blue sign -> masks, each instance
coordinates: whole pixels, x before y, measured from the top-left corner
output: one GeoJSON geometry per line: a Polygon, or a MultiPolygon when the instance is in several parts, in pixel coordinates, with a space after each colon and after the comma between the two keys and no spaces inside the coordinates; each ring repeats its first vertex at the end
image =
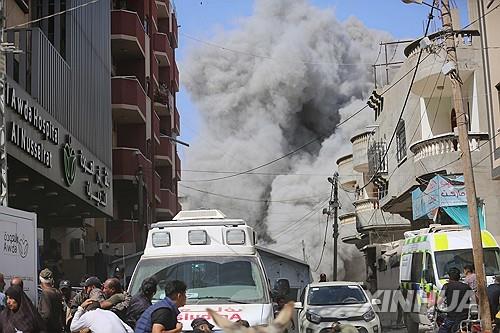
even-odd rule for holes
{"type": "Polygon", "coordinates": [[[443,176],[437,175],[430,180],[424,191],[418,188],[412,192],[412,205],[413,219],[415,220],[424,217],[432,219],[436,216],[437,212],[440,207],[466,206],[467,202],[463,176],[443,176]]]}

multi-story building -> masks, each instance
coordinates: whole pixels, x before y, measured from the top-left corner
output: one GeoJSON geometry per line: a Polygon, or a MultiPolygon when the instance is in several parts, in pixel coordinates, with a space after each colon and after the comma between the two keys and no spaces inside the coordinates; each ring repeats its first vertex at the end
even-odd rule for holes
{"type": "MultiPolygon", "coordinates": [[[[353,154],[341,157],[337,162],[342,184],[357,194],[353,212],[340,216],[340,223],[345,225],[344,241],[356,244],[360,247],[370,244],[387,242],[401,238],[395,236],[406,230],[419,228],[433,223],[454,224],[469,224],[462,175],[461,149],[458,140],[457,122],[464,121],[457,118],[453,105],[451,83],[442,70],[447,60],[443,33],[438,31],[429,35],[430,45],[421,50],[427,43],[421,43],[421,39],[408,43],[404,50],[405,59],[392,81],[374,91],[368,102],[374,113],[374,125],[351,139],[353,154]],[[410,82],[421,51],[422,53],[414,83],[410,82]],[[370,229],[376,229],[376,238],[370,237],[370,229]],[[405,95],[410,92],[408,101],[405,106],[405,95]],[[393,133],[395,139],[389,146],[393,133]],[[369,227],[363,224],[368,220],[369,227]],[[395,222],[396,228],[389,224],[395,222]]],[[[497,146],[498,138],[500,74],[498,49],[492,46],[499,44],[500,40],[495,33],[499,27],[500,10],[493,10],[500,5],[497,1],[467,1],[471,25],[464,29],[454,26],[457,45],[458,66],[462,84],[463,101],[469,128],[469,140],[481,218],[486,221],[486,227],[496,238],[500,240],[500,225],[495,221],[500,213],[500,188],[497,146]]]]}
{"type": "Polygon", "coordinates": [[[111,12],[111,40],[112,70],[111,87],[112,91],[113,151],[114,217],[107,225],[107,233],[111,248],[115,249],[120,255],[132,253],[143,249],[147,227],[153,222],[172,218],[180,209],[178,198],[177,183],[180,179],[181,166],[174,139],[179,135],[180,125],[179,113],[176,107],[176,94],[179,89],[179,73],[174,52],[178,45],[178,28],[175,8],[172,0],[115,0],[111,12]]]}
{"type": "MultiPolygon", "coordinates": [[[[57,279],[63,277],[78,282],[83,274],[95,272],[94,262],[99,243],[104,239],[105,221],[113,216],[112,143],[111,94],[110,76],[111,70],[110,32],[111,28],[109,5],[104,0],[68,13],[64,10],[83,4],[83,0],[54,1],[50,0],[27,1],[7,0],[5,4],[6,31],[3,39],[14,44],[19,52],[6,54],[5,115],[7,131],[6,135],[8,159],[8,206],[37,213],[39,256],[40,267],[51,267],[57,279]]],[[[30,244],[31,251],[37,244],[30,244]]]]}

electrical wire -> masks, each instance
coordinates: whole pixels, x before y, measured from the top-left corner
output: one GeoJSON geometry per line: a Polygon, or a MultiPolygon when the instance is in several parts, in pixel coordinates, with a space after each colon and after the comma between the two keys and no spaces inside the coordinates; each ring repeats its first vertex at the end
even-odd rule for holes
{"type": "Polygon", "coordinates": [[[187,189],[188,189],[202,193],[215,196],[232,200],[244,201],[262,203],[268,203],[272,202],[277,203],[285,203],[300,202],[306,199],[309,199],[318,198],[318,196],[304,197],[291,199],[275,200],[255,199],[238,197],[230,196],[224,194],[216,193],[200,189],[185,185],[181,184],[178,185],[187,189]]]}
{"type": "Polygon", "coordinates": [[[42,17],[29,21],[12,26],[4,29],[5,30],[9,30],[18,28],[22,27],[35,23],[64,14],[70,12],[74,11],[81,8],[88,6],[95,3],[99,2],[101,0],[91,0],[91,1],[72,7],[59,12],[55,13],[42,17]]]}
{"type": "MultiPolygon", "coordinates": [[[[418,57],[415,68],[404,102],[395,127],[383,156],[381,160],[384,161],[387,157],[390,147],[397,133],[398,126],[402,118],[414,83],[419,66],[422,60],[422,56],[424,49],[421,47],[418,57]]],[[[359,192],[369,186],[368,185],[374,181],[380,171],[382,167],[382,163],[379,163],[376,170],[367,183],[365,183],[362,187],[358,189],[359,192]]],[[[429,14],[425,31],[424,36],[427,36],[429,30],[430,24],[433,18],[434,7],[432,7],[429,14]]]]}
{"type": "MultiPolygon", "coordinates": [[[[294,154],[310,145],[327,137],[327,135],[321,135],[305,143],[291,151],[279,157],[267,162],[243,171],[226,176],[208,179],[192,180],[190,179],[186,180],[182,180],[182,182],[206,182],[217,181],[231,178],[250,173],[254,171],[275,163],[294,154]]],[[[353,113],[345,119],[337,124],[333,129],[333,132],[341,126],[352,119],[368,107],[369,106],[365,104],[363,107],[353,113]]],[[[384,90],[380,95],[382,96],[395,86],[400,82],[418,66],[418,62],[417,65],[408,71],[396,81],[384,90]]],[[[431,55],[429,54],[421,61],[425,61],[424,60],[431,55]]]]}
{"type": "MultiPolygon", "coordinates": [[[[319,261],[315,269],[314,268],[314,272],[317,272],[322,262],[327,242],[327,236],[328,232],[329,220],[331,212],[331,209],[329,209],[326,218],[326,224],[325,228],[323,245],[319,261]]],[[[332,181],[331,188],[331,189],[329,201],[330,208],[331,208],[331,204],[333,201],[333,196],[335,185],[332,181]]],[[[334,182],[338,183],[338,179],[334,182]]]]}
{"type": "MultiPolygon", "coordinates": [[[[206,41],[190,35],[180,32],[180,36],[181,35],[189,39],[208,46],[230,52],[243,55],[250,56],[256,58],[278,61],[282,62],[285,59],[279,59],[264,55],[261,55],[244,51],[232,49],[222,45],[216,44],[212,42],[206,41]]],[[[291,60],[287,59],[286,62],[297,63],[311,65],[327,65],[348,66],[371,65],[373,63],[365,63],[361,62],[355,63],[326,62],[316,62],[301,60],[302,59],[296,60],[291,60]]]]}

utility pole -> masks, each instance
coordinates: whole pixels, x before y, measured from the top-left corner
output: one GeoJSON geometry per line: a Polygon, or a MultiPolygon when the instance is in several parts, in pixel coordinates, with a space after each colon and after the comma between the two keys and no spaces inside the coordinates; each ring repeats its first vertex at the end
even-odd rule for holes
{"type": "Polygon", "coordinates": [[[329,203],[329,214],[331,214],[333,208],[333,238],[334,242],[333,265],[333,281],[337,281],[338,263],[337,259],[338,251],[338,235],[339,237],[338,228],[338,210],[339,206],[338,195],[338,179],[339,175],[336,171],[333,176],[328,178],[328,181],[332,184],[333,198],[329,203]]]}
{"type": "Polygon", "coordinates": [[[450,14],[449,0],[441,0],[442,8],[443,30],[445,34],[445,38],[448,61],[446,65],[446,75],[451,79],[453,103],[457,117],[457,122],[461,155],[463,166],[464,180],[466,192],[473,250],[474,264],[476,272],[480,314],[483,326],[483,332],[492,333],[492,326],[489,303],[486,291],[486,284],[483,251],[477,204],[477,200],[468,135],[468,119],[464,111],[462,94],[461,89],[462,82],[459,75],[455,42],[455,35],[453,30],[451,12],[450,14]]]}

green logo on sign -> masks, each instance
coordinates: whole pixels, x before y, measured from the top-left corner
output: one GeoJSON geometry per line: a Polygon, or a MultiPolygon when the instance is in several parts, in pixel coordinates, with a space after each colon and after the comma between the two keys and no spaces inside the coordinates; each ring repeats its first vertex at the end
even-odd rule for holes
{"type": "Polygon", "coordinates": [[[63,147],[63,160],[64,172],[65,180],[68,186],[72,185],[75,179],[76,173],[76,162],[77,158],[74,150],[71,146],[71,139],[68,135],[67,141],[63,147]]]}

